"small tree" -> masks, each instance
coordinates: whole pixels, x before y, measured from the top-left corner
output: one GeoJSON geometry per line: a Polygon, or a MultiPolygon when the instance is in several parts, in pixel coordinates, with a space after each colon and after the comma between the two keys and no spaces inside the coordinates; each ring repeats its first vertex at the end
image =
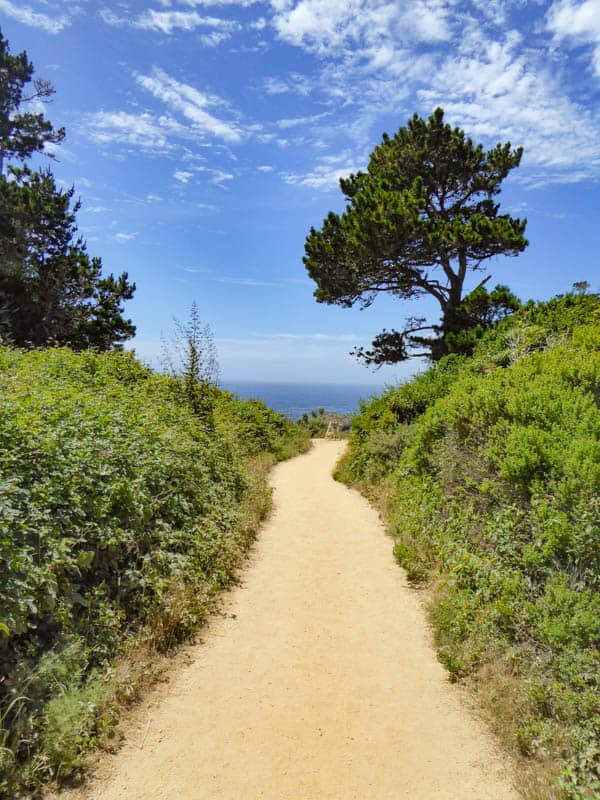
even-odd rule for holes
{"type": "MultiPolygon", "coordinates": [[[[430,324],[423,318],[410,318],[404,330],[385,331],[374,340],[372,349],[355,351],[368,364],[394,363],[421,354],[435,361],[452,350],[452,337],[471,324],[465,305],[464,288],[468,272],[481,270],[483,262],[495,255],[515,255],[524,250],[528,243],[524,236],[526,221],[499,213],[499,205],[494,200],[506,175],[520,163],[523,148],[512,150],[510,143],[499,144],[487,152],[467,138],[462,130],[443,123],[443,111],[439,107],[427,121],[416,115],[391,138],[385,133],[381,144],[372,152],[367,170],[339,181],[348,205],[341,215],[330,212],[319,231],[312,228],[306,242],[304,264],[317,285],[315,296],[317,301],[349,307],[358,302],[363,307],[369,306],[381,291],[406,300],[429,294],[441,307],[441,322],[430,324]]],[[[503,289],[499,287],[495,294],[480,291],[490,276],[484,277],[476,287],[478,303],[488,302],[489,318],[502,311],[503,303],[495,304],[503,289]]],[[[476,326],[487,319],[479,315],[476,326]]]]}
{"type": "Polygon", "coordinates": [[[214,390],[217,384],[219,375],[218,357],[213,335],[209,325],[201,322],[196,301],[193,300],[188,321],[184,323],[174,317],[174,331],[169,339],[163,339],[162,356],[162,365],[165,372],[178,380],[186,398],[194,411],[208,423],[212,422],[212,413],[214,390]]]}

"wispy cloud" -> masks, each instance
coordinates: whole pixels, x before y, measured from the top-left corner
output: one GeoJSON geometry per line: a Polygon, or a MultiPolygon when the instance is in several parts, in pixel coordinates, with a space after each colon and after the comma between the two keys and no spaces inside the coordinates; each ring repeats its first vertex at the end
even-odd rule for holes
{"type": "Polygon", "coordinates": [[[195,7],[199,6],[202,7],[219,7],[236,6],[245,8],[254,5],[262,0],[179,0],[184,5],[195,7]]]}
{"type": "Polygon", "coordinates": [[[307,173],[303,174],[283,173],[283,180],[288,184],[304,186],[316,189],[330,189],[339,185],[340,178],[345,178],[351,173],[357,172],[359,168],[350,158],[349,153],[343,153],[338,156],[325,156],[320,159],[320,163],[307,173]]]}
{"type": "Polygon", "coordinates": [[[592,63],[595,74],[600,77],[600,3],[596,0],[585,0],[581,3],[574,0],[559,0],[550,7],[547,17],[547,29],[554,34],[556,41],[570,41],[574,44],[588,44],[592,46],[592,63]]]}
{"type": "Polygon", "coordinates": [[[193,172],[177,170],[174,173],[173,177],[179,182],[186,185],[193,176],[193,172]]]}
{"type": "Polygon", "coordinates": [[[100,10],[99,14],[103,21],[114,27],[129,27],[138,29],[159,32],[170,36],[175,30],[193,31],[198,28],[207,27],[230,32],[240,27],[236,21],[223,19],[218,17],[204,16],[195,11],[165,10],[149,9],[137,17],[128,17],[120,16],[109,9],[105,8],[100,10]]]}
{"type": "Polygon", "coordinates": [[[16,5],[8,0],[0,0],[0,10],[9,17],[22,24],[41,29],[50,34],[57,34],[70,25],[72,20],[67,16],[52,16],[34,11],[28,6],[16,5]]]}
{"type": "Polygon", "coordinates": [[[131,145],[146,151],[155,152],[165,152],[174,148],[174,138],[189,138],[189,131],[174,119],[166,115],[158,117],[146,112],[136,113],[121,111],[101,111],[85,115],[81,122],[81,126],[92,141],[101,144],[108,144],[117,143],[131,145]]]}
{"type": "Polygon", "coordinates": [[[600,144],[598,115],[572,101],[537,56],[522,50],[520,36],[512,31],[501,42],[482,37],[482,31],[477,30],[477,53],[472,51],[467,37],[463,52],[446,59],[437,73],[435,87],[418,92],[421,101],[432,107],[442,104],[450,119],[474,135],[488,141],[506,139],[525,148],[523,180],[530,177],[529,169],[539,175],[542,167],[548,180],[560,180],[561,173],[590,177],[600,172],[600,144]],[[565,147],[565,130],[569,130],[569,146],[565,147]]]}
{"type": "Polygon", "coordinates": [[[199,40],[205,47],[215,47],[231,38],[231,32],[223,32],[213,31],[212,33],[199,36],[199,40]]]}
{"type": "Polygon", "coordinates": [[[219,282],[229,284],[250,287],[281,287],[285,284],[278,282],[265,281],[245,278],[225,277],[219,278],[219,282]]]}
{"type": "Polygon", "coordinates": [[[273,333],[270,338],[277,340],[280,339],[294,341],[332,342],[356,342],[361,341],[365,338],[354,334],[337,334],[315,333],[273,333]]]}
{"type": "Polygon", "coordinates": [[[211,181],[216,185],[222,185],[227,182],[234,179],[234,175],[231,173],[223,170],[205,167],[199,166],[201,167],[196,167],[196,171],[202,173],[207,173],[210,177],[211,181]]]}
{"type": "Polygon", "coordinates": [[[269,76],[262,81],[262,89],[269,95],[275,95],[289,93],[295,93],[303,96],[307,96],[314,90],[315,86],[314,82],[306,75],[294,72],[282,77],[269,76]]]}
{"type": "Polygon", "coordinates": [[[117,232],[114,237],[118,242],[123,243],[130,241],[137,237],[137,233],[125,232],[117,232]]]}
{"type": "MultiPolygon", "coordinates": [[[[332,189],[343,174],[365,166],[380,120],[397,114],[400,125],[415,108],[427,115],[439,104],[445,109],[447,118],[490,146],[503,139],[525,147],[525,157],[517,179],[528,183],[577,181],[600,177],[600,109],[585,100],[586,87],[579,80],[570,86],[555,44],[590,45],[594,70],[600,75],[600,0],[556,0],[546,15],[541,8],[527,38],[516,31],[513,15],[521,0],[471,0],[462,4],[451,0],[419,0],[413,3],[383,3],[378,0],[348,0],[344,5],[334,0],[271,0],[276,34],[281,39],[318,57],[319,71],[310,76],[310,94],[335,109],[326,121],[316,114],[280,120],[280,129],[304,125],[311,128],[311,144],[325,152],[339,152],[344,137],[352,143],[345,163],[329,164],[320,157],[311,169],[281,172],[285,182],[311,188],[332,189]],[[569,131],[569,147],[565,147],[565,131],[569,131]]],[[[289,75],[269,77],[261,86],[268,95],[294,92],[294,84],[289,75]]]]}
{"type": "Polygon", "coordinates": [[[291,118],[286,118],[278,120],[276,124],[280,129],[287,129],[305,125],[313,124],[323,118],[329,116],[333,112],[324,112],[310,116],[291,118]]]}
{"type": "Polygon", "coordinates": [[[178,81],[170,76],[163,69],[155,68],[150,75],[135,74],[136,80],[139,85],[165,104],[169,109],[180,113],[191,122],[196,131],[209,134],[231,143],[237,143],[241,141],[241,132],[236,123],[220,119],[206,109],[216,106],[226,105],[220,98],[204,93],[192,86],[178,81]]]}

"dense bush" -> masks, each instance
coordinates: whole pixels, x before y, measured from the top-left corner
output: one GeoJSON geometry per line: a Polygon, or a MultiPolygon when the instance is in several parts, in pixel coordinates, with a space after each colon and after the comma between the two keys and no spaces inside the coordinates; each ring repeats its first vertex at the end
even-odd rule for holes
{"type": "Polygon", "coordinates": [[[433,590],[432,617],[440,657],[454,679],[467,679],[481,692],[498,730],[518,747],[526,767],[536,776],[530,797],[599,798],[600,792],[600,522],[600,297],[572,294],[541,304],[530,303],[486,334],[471,358],[444,360],[424,374],[364,406],[354,425],[350,448],[338,474],[384,500],[397,557],[413,581],[430,580],[433,590]]]}
{"type": "Polygon", "coordinates": [[[307,438],[296,426],[256,401],[244,403],[225,393],[214,391],[214,422],[207,426],[191,409],[176,380],[152,373],[130,354],[73,353],[63,349],[23,352],[0,348],[0,795],[14,798],[22,787],[33,788],[48,776],[69,774],[80,765],[84,753],[113,726],[115,714],[107,665],[136,639],[160,651],[192,633],[207,611],[207,599],[232,579],[237,561],[252,538],[257,520],[269,504],[264,482],[250,460],[283,458],[307,446],[307,438]]]}

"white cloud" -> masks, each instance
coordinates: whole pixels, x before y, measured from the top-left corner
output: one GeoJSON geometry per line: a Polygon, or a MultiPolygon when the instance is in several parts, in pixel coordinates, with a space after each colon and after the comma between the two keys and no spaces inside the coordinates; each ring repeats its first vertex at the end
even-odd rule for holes
{"type": "Polygon", "coordinates": [[[314,87],[313,83],[308,76],[297,73],[291,73],[285,77],[276,77],[272,76],[265,78],[262,84],[265,92],[269,95],[274,95],[288,93],[296,93],[302,96],[307,96],[313,91],[314,87]]]}
{"type": "Polygon", "coordinates": [[[193,175],[193,172],[183,171],[178,171],[180,170],[174,172],[174,178],[178,181],[183,184],[187,184],[193,175]]]}
{"type": "Polygon", "coordinates": [[[294,118],[285,118],[277,121],[277,126],[282,129],[286,129],[309,124],[316,122],[324,117],[329,116],[331,112],[324,112],[316,115],[294,118]]]}
{"type": "Polygon", "coordinates": [[[189,31],[201,27],[211,27],[230,30],[238,26],[235,22],[212,17],[203,17],[195,11],[188,12],[176,11],[160,11],[149,9],[133,23],[136,28],[159,31],[169,35],[173,30],[178,29],[189,31]]]}
{"type": "Polygon", "coordinates": [[[135,114],[121,111],[111,112],[101,111],[86,115],[83,120],[83,126],[91,140],[99,144],[110,144],[114,143],[127,144],[147,151],[158,152],[164,152],[173,149],[173,137],[189,137],[189,132],[175,120],[165,115],[157,117],[145,112],[135,114]]]}
{"type": "Polygon", "coordinates": [[[205,109],[217,105],[225,105],[221,99],[208,95],[189,85],[182,83],[171,77],[161,69],[155,68],[151,75],[136,74],[136,80],[138,84],[164,103],[171,109],[179,112],[190,121],[197,132],[207,133],[231,143],[237,143],[241,141],[241,132],[235,123],[222,120],[210,113],[205,109]]]}
{"type": "Polygon", "coordinates": [[[365,338],[354,334],[335,334],[315,333],[311,334],[307,333],[274,333],[269,337],[273,339],[280,339],[292,341],[334,342],[356,342],[361,341],[365,338]]]}
{"type": "Polygon", "coordinates": [[[228,181],[233,180],[234,175],[225,171],[219,169],[203,167],[196,167],[196,172],[208,173],[211,177],[211,181],[216,185],[221,185],[228,181]]]}
{"type": "Polygon", "coordinates": [[[339,179],[347,177],[352,173],[356,173],[360,168],[365,166],[366,156],[362,159],[354,157],[350,148],[331,155],[324,155],[319,158],[319,163],[311,170],[304,174],[280,173],[284,181],[289,184],[303,186],[315,189],[330,190],[339,186],[339,179]]]}
{"type": "Polygon", "coordinates": [[[70,18],[65,16],[55,17],[33,11],[30,7],[13,4],[10,0],[0,0],[0,10],[9,17],[22,24],[41,29],[51,34],[57,34],[72,23],[70,18]]]}
{"type": "MultiPolygon", "coordinates": [[[[310,78],[311,93],[328,99],[335,110],[327,123],[298,115],[297,124],[312,124],[316,134],[311,144],[326,152],[328,148],[342,149],[344,137],[353,144],[345,161],[330,165],[321,158],[313,169],[283,174],[285,182],[316,188],[332,187],[351,165],[360,164],[364,168],[369,152],[380,135],[380,120],[395,114],[401,125],[415,108],[425,115],[441,104],[449,120],[488,145],[507,139],[526,148],[522,166],[514,177],[527,182],[580,180],[600,176],[600,108],[584,101],[588,87],[581,81],[571,87],[550,37],[592,45],[600,75],[600,0],[556,0],[547,18],[542,8],[526,37],[511,27],[514,10],[522,6],[521,0],[472,0],[458,4],[457,0],[422,0],[410,4],[404,0],[350,0],[343,4],[333,0],[272,0],[275,28],[281,39],[319,56],[319,74],[310,78]]],[[[262,86],[268,95],[294,91],[288,76],[272,76],[262,86]]],[[[294,126],[295,120],[280,120],[282,128],[294,126]]]]}
{"type": "Polygon", "coordinates": [[[137,235],[137,233],[120,232],[115,234],[114,238],[119,242],[122,243],[133,240],[137,235]]]}
{"type": "Polygon", "coordinates": [[[228,284],[251,287],[281,287],[285,284],[278,282],[262,281],[260,280],[230,277],[219,277],[219,282],[228,284]]]}
{"type": "Polygon", "coordinates": [[[584,0],[584,2],[576,2],[576,0],[559,0],[551,6],[547,16],[547,26],[549,31],[553,33],[557,41],[571,40],[576,44],[591,44],[593,49],[592,62],[595,74],[600,77],[600,2],[596,0],[584,0]]]}
{"type": "Polygon", "coordinates": [[[179,0],[184,5],[195,7],[199,6],[206,7],[219,7],[230,6],[249,7],[262,0],[179,0]]]}
{"type": "MultiPolygon", "coordinates": [[[[597,115],[571,100],[541,61],[520,48],[521,40],[517,34],[509,32],[503,42],[481,39],[482,32],[478,30],[477,51],[473,52],[467,36],[463,53],[446,59],[436,74],[434,88],[419,90],[418,98],[432,108],[439,103],[443,106],[450,121],[461,126],[470,134],[490,142],[506,139],[525,148],[523,167],[532,167],[538,175],[542,167],[549,179],[556,180],[564,171],[586,173],[589,178],[600,171],[600,141],[597,115]],[[565,134],[568,130],[568,146],[565,146],[565,134]]],[[[528,176],[522,173],[521,180],[528,176]]]]}
{"type": "Polygon", "coordinates": [[[215,31],[209,34],[201,35],[198,40],[205,46],[210,47],[214,47],[231,38],[231,34],[228,32],[221,32],[215,31]]]}
{"type": "Polygon", "coordinates": [[[452,35],[448,9],[453,4],[443,0],[413,0],[409,2],[387,2],[380,0],[347,0],[343,4],[337,0],[301,0],[293,5],[289,3],[271,2],[276,11],[273,22],[280,38],[292,44],[305,47],[321,55],[331,55],[332,51],[346,50],[350,44],[358,45],[361,49],[389,44],[396,48],[406,42],[436,43],[448,41],[452,35]]]}
{"type": "Polygon", "coordinates": [[[273,171],[273,167],[269,165],[259,165],[257,168],[258,171],[265,173],[271,172],[273,171]]]}
{"type": "Polygon", "coordinates": [[[314,167],[315,168],[306,174],[294,174],[286,173],[282,175],[284,181],[289,184],[304,186],[312,188],[328,190],[338,186],[340,178],[348,177],[350,173],[357,172],[359,168],[355,165],[350,163],[340,166],[333,166],[330,164],[321,164],[314,167]]]}
{"type": "MultiPolygon", "coordinates": [[[[195,11],[166,10],[149,9],[135,18],[119,16],[109,9],[100,9],[99,15],[107,24],[117,27],[131,27],[139,29],[159,32],[169,35],[175,30],[192,31],[200,27],[207,27],[229,32],[240,28],[239,23],[233,20],[228,20],[216,17],[204,16],[195,11]]],[[[7,0],[0,0],[0,2],[7,2],[7,0]]],[[[187,5],[196,5],[191,2],[187,5]]]]}

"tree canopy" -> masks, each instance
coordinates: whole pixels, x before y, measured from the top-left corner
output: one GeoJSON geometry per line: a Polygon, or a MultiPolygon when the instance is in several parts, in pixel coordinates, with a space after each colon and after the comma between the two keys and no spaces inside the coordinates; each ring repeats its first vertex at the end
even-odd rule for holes
{"type": "Polygon", "coordinates": [[[33,68],[25,52],[15,56],[10,55],[8,41],[0,34],[0,338],[19,346],[42,346],[50,344],[63,344],[78,349],[92,347],[106,351],[134,335],[135,327],[122,314],[122,303],[133,296],[135,285],[130,283],[126,271],[117,277],[102,274],[102,259],[89,256],[84,239],[77,232],[76,216],[81,203],[74,199],[74,188],[60,190],[50,170],[33,170],[25,162],[35,153],[47,153],[47,147],[61,142],[64,137],[63,129],[56,130],[42,113],[31,113],[22,107],[32,100],[47,99],[55,92],[48,82],[33,79],[33,68]],[[25,91],[33,80],[32,92],[25,91]]]}
{"type": "Polygon", "coordinates": [[[444,111],[438,107],[427,121],[415,114],[392,138],[386,134],[372,153],[366,172],[358,172],[339,182],[347,204],[343,214],[329,213],[319,231],[312,227],[306,241],[304,262],[311,278],[318,284],[315,293],[317,301],[349,307],[357,303],[366,308],[380,292],[388,292],[404,301],[425,295],[435,298],[441,309],[441,321],[432,324],[423,318],[409,318],[403,330],[384,331],[373,341],[372,350],[359,349],[356,354],[368,364],[394,363],[421,354],[435,360],[457,348],[461,330],[485,327],[491,320],[515,308],[519,301],[503,286],[490,293],[483,287],[490,276],[483,276],[470,298],[464,294],[468,272],[482,271],[483,262],[495,255],[516,255],[526,249],[525,221],[500,212],[495,199],[505,178],[521,162],[522,148],[511,149],[511,143],[499,144],[486,152],[481,144],[476,145],[463,131],[444,122],[444,111]]]}
{"type": "Polygon", "coordinates": [[[0,171],[8,159],[15,158],[22,161],[30,157],[33,153],[42,151],[50,144],[58,144],[63,140],[65,133],[63,128],[55,130],[52,124],[42,114],[21,109],[23,105],[34,100],[45,100],[54,94],[54,90],[49,82],[39,79],[33,79],[34,68],[25,51],[15,55],[10,54],[8,41],[0,33],[0,171]],[[25,88],[32,83],[31,91],[26,92],[25,88]]]}

